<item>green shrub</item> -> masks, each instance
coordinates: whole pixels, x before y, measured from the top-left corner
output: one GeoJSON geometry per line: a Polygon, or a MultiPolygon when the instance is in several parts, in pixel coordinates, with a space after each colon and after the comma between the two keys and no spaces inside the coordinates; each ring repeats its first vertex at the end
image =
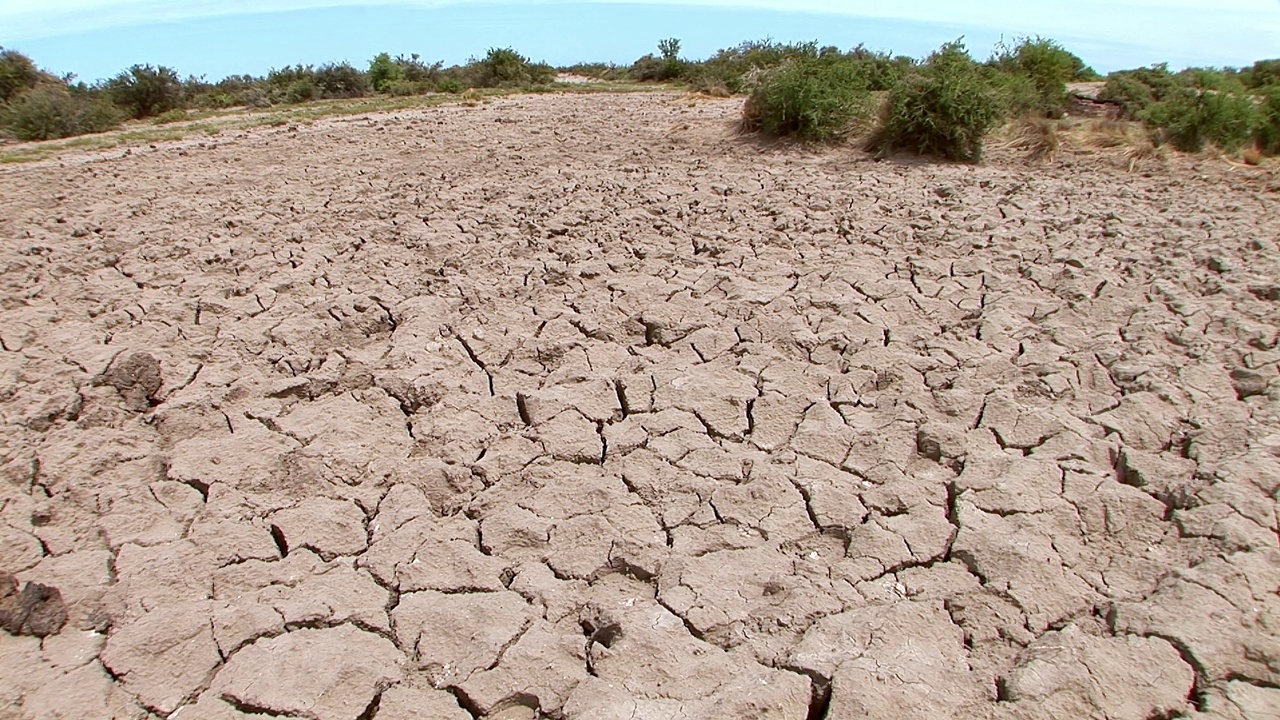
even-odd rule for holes
{"type": "Polygon", "coordinates": [[[188,120],[189,116],[186,110],[182,108],[175,108],[159,115],[153,120],[153,124],[160,125],[188,120]]]}
{"type": "Polygon", "coordinates": [[[64,86],[52,83],[44,83],[26,91],[14,98],[0,116],[0,123],[7,133],[21,140],[47,140],[105,131],[118,127],[123,119],[123,112],[104,100],[85,93],[73,93],[64,86]]]}
{"type": "Polygon", "coordinates": [[[181,105],[183,98],[183,84],[174,70],[162,66],[134,65],[106,83],[106,90],[114,103],[135,118],[142,118],[158,115],[181,105]]]}
{"type": "Polygon", "coordinates": [[[420,56],[415,53],[407,57],[400,55],[395,58],[395,62],[399,69],[400,77],[405,81],[418,84],[428,89],[436,85],[441,79],[442,62],[427,64],[421,61],[420,56]]]}
{"type": "MultiPolygon", "coordinates": [[[[1074,81],[1084,66],[1080,59],[1052,40],[1037,37],[1033,38],[1023,38],[1013,48],[1000,42],[988,65],[1006,74],[1027,78],[1034,92],[1035,104],[1026,110],[1041,113],[1049,117],[1060,117],[1071,104],[1066,89],[1066,83],[1074,81]]],[[[1026,103],[1020,99],[1017,104],[1026,103]]]]}
{"type": "Polygon", "coordinates": [[[262,96],[265,81],[246,75],[233,75],[213,84],[188,80],[185,87],[186,107],[219,109],[242,105],[254,105],[254,95],[262,96]]]}
{"type": "Polygon", "coordinates": [[[474,60],[466,67],[461,69],[459,80],[472,87],[519,87],[536,84],[545,84],[554,80],[555,70],[544,63],[533,63],[527,58],[511,48],[490,48],[483,60],[474,60]]]}
{"type": "Polygon", "coordinates": [[[1261,151],[1270,155],[1280,154],[1280,85],[1272,85],[1261,88],[1260,93],[1262,102],[1259,111],[1259,115],[1255,132],[1255,138],[1261,151]]]}
{"type": "Polygon", "coordinates": [[[236,98],[237,103],[252,108],[266,108],[272,106],[272,99],[264,87],[254,87],[245,90],[236,98]]]}
{"type": "Polygon", "coordinates": [[[868,89],[875,91],[891,91],[908,74],[915,68],[915,59],[904,56],[893,56],[889,53],[869,50],[860,44],[846,55],[849,59],[859,64],[868,82],[868,89]]]}
{"type": "Polygon", "coordinates": [[[627,68],[610,63],[579,63],[559,68],[561,72],[607,81],[615,81],[628,79],[629,75],[627,68]]]}
{"type": "Polygon", "coordinates": [[[402,73],[400,64],[393,60],[389,54],[384,52],[378,55],[371,61],[368,73],[369,81],[373,89],[378,92],[387,92],[390,85],[402,79],[402,73]]]}
{"type": "Polygon", "coordinates": [[[744,106],[743,130],[775,136],[794,136],[805,140],[828,141],[844,135],[861,121],[869,120],[874,114],[875,98],[868,89],[867,79],[857,63],[841,59],[808,58],[793,61],[769,72],[751,94],[744,106]]]}
{"type": "Polygon", "coordinates": [[[630,74],[633,79],[642,82],[666,82],[678,79],[685,75],[690,65],[679,58],[681,40],[674,38],[668,38],[658,41],[659,56],[648,54],[638,59],[631,67],[630,74]]]}
{"type": "Polygon", "coordinates": [[[363,97],[368,94],[370,88],[368,76],[346,62],[323,65],[316,69],[314,75],[314,81],[319,97],[327,99],[343,99],[363,97]]]}
{"type": "MultiPolygon", "coordinates": [[[[818,58],[822,54],[816,42],[789,44],[780,44],[767,39],[759,41],[746,41],[735,47],[722,49],[703,63],[686,63],[680,68],[683,76],[696,90],[711,91],[722,87],[734,94],[750,93],[769,70],[792,61],[818,58]]],[[[639,80],[652,80],[671,79],[661,77],[664,67],[661,60],[647,56],[640,59],[632,69],[633,76],[639,80]]],[[[827,48],[828,54],[839,54],[835,48],[827,48]]]]}
{"type": "Polygon", "coordinates": [[[1033,79],[1023,74],[989,69],[987,80],[999,100],[1004,116],[1013,118],[1031,115],[1046,117],[1056,114],[1045,110],[1042,96],[1033,79]]]}
{"type": "Polygon", "coordinates": [[[1185,69],[1174,76],[1178,83],[1183,87],[1193,88],[1199,90],[1209,90],[1234,93],[1244,93],[1247,89],[1244,83],[1233,71],[1214,68],[1197,67],[1185,69]]]}
{"type": "Polygon", "coordinates": [[[660,82],[668,80],[665,74],[667,70],[667,64],[650,53],[636,60],[630,68],[629,73],[632,79],[639,82],[660,82]]]}
{"type": "Polygon", "coordinates": [[[436,86],[438,91],[443,93],[456,94],[462,93],[467,89],[465,85],[457,79],[451,78],[444,78],[438,82],[436,86]]]}
{"type": "Polygon", "coordinates": [[[28,57],[16,51],[0,49],[0,103],[8,102],[20,93],[35,87],[41,79],[43,75],[28,57]]]}
{"type": "Polygon", "coordinates": [[[278,69],[272,68],[265,79],[265,83],[268,94],[282,96],[289,86],[299,81],[306,80],[314,80],[314,69],[310,66],[296,65],[278,69]]]}
{"type": "Polygon", "coordinates": [[[321,96],[315,78],[303,78],[293,82],[286,88],[282,99],[284,103],[293,104],[302,103],[312,101],[321,96]]]}
{"type": "Polygon", "coordinates": [[[1248,88],[1255,89],[1280,86],[1280,58],[1256,61],[1251,68],[1241,71],[1241,79],[1248,88]]]}
{"type": "Polygon", "coordinates": [[[881,126],[872,142],[883,151],[902,149],[975,163],[982,158],[985,135],[1004,118],[1002,97],[990,84],[979,65],[974,62],[960,41],[945,45],[929,57],[916,73],[908,77],[891,92],[881,126]]]}
{"type": "Polygon", "coordinates": [[[431,86],[425,83],[400,79],[392,81],[385,86],[384,92],[394,97],[404,97],[424,94],[431,91],[431,86]]]}
{"type": "Polygon", "coordinates": [[[1168,70],[1166,64],[1159,64],[1146,68],[1114,72],[1108,75],[1105,85],[1099,94],[1100,100],[1113,102],[1120,106],[1122,115],[1129,119],[1138,119],[1145,109],[1152,104],[1160,101],[1180,87],[1178,80],[1168,70]]]}
{"type": "Polygon", "coordinates": [[[1210,142],[1225,150],[1235,151],[1251,138],[1260,120],[1258,107],[1250,96],[1211,91],[1183,90],[1149,106],[1142,114],[1141,119],[1150,126],[1159,129],[1167,140],[1180,150],[1191,152],[1203,150],[1210,142]]]}

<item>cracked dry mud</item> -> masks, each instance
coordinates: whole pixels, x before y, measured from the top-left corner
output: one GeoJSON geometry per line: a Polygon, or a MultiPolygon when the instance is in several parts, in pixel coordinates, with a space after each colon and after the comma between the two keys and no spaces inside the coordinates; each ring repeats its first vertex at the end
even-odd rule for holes
{"type": "Polygon", "coordinates": [[[308,718],[312,720],[714,718],[1267,718],[1280,708],[1280,563],[1276,503],[1280,480],[1280,206],[1272,176],[1181,161],[1144,177],[1081,158],[1051,167],[874,162],[858,151],[760,147],[731,132],[739,102],[646,95],[512,97],[477,108],[444,107],[262,130],[0,169],[0,411],[0,570],[61,593],[67,624],[44,637],[0,632],[0,716],[7,718],[308,718]]]}

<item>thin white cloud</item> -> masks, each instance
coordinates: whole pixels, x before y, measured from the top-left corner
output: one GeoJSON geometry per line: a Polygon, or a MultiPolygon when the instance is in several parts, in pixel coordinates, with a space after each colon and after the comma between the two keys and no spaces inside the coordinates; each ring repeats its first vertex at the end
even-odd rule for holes
{"type": "MultiPolygon", "coordinates": [[[[659,4],[825,13],[846,16],[986,27],[1015,35],[1026,33],[1063,37],[1077,37],[1149,45],[1194,39],[1198,31],[1210,30],[1222,35],[1232,28],[1247,28],[1250,33],[1272,34],[1280,48],[1280,5],[1273,0],[1217,0],[1210,9],[1202,0],[1124,0],[1120,2],[1080,0],[1070,3],[1028,2],[1024,0],[900,0],[892,3],[861,0],[593,0],[599,3],[659,4]]],[[[0,43],[71,34],[111,27],[194,20],[205,17],[364,5],[398,5],[424,8],[477,4],[497,4],[499,0],[371,0],[364,3],[339,0],[0,0],[0,43]]],[[[554,0],[500,0],[506,4],[544,4],[554,0]]]]}

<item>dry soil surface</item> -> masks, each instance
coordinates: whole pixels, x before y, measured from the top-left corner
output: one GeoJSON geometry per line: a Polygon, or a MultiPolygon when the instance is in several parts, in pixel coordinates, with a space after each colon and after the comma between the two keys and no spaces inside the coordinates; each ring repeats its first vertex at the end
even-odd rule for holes
{"type": "Polygon", "coordinates": [[[1280,707],[1280,377],[1280,188],[1268,172],[1186,161],[1142,175],[1079,158],[1034,168],[1009,160],[975,168],[759,145],[732,133],[739,102],[645,95],[533,96],[244,132],[0,169],[0,571],[0,620],[0,716],[7,718],[308,718],[314,720],[987,718],[1268,718],[1280,707]]]}

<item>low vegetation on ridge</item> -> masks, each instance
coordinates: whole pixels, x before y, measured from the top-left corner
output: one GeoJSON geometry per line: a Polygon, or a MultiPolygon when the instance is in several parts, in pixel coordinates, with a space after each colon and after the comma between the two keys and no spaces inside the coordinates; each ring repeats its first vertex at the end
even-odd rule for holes
{"type": "MultiPolygon", "coordinates": [[[[262,76],[238,75],[211,82],[202,77],[183,78],[172,68],[137,64],[106,80],[88,84],[40,70],[31,59],[16,50],[0,48],[0,133],[19,140],[47,140],[112,130],[131,118],[165,124],[231,108],[265,108],[381,96],[391,98],[460,93],[487,88],[534,91],[554,88],[558,71],[608,82],[679,84],[712,96],[745,95],[742,130],[812,142],[859,141],[879,152],[907,151],[974,163],[983,156],[986,136],[995,128],[1013,120],[1048,137],[1072,106],[1068,83],[1104,80],[1078,57],[1052,40],[1036,37],[1000,45],[985,62],[973,58],[961,41],[949,43],[922,60],[856,47],[846,51],[812,42],[785,44],[769,40],[744,42],[699,61],[682,58],[680,39],[669,38],[628,67],[601,63],[584,63],[558,69],[532,60],[511,48],[490,48],[484,56],[453,67],[426,62],[418,54],[394,56],[380,52],[364,70],[347,62],[279,67],[262,76]]],[[[1165,64],[1115,72],[1107,76],[1098,99],[1115,107],[1119,118],[1144,125],[1148,143],[1196,153],[1210,146],[1251,159],[1280,153],[1280,58],[1241,68],[1191,68],[1172,73],[1165,64]]]]}

